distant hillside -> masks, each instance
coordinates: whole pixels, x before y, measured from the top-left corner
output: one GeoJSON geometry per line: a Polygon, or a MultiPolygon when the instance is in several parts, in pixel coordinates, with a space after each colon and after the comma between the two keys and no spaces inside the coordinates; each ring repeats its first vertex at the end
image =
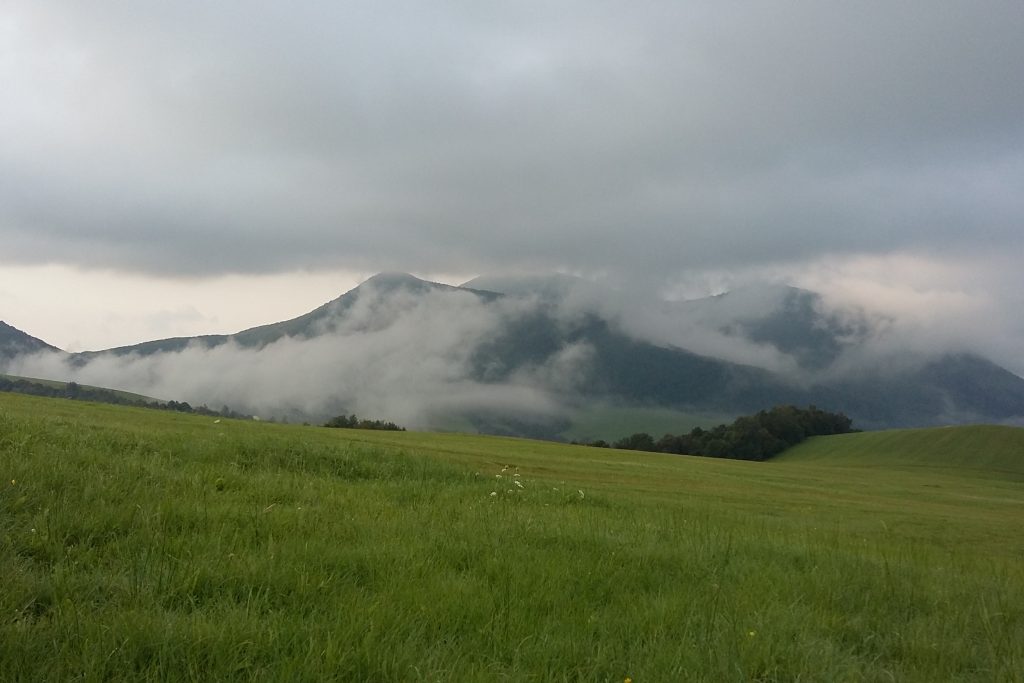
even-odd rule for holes
{"type": "Polygon", "coordinates": [[[160,405],[168,402],[139,394],[88,385],[83,385],[59,381],[0,374],[0,390],[26,394],[53,397],[66,397],[105,403],[137,405],[160,405]]]}
{"type": "Polygon", "coordinates": [[[443,284],[424,281],[404,273],[381,273],[369,279],[358,287],[307,313],[290,320],[259,326],[229,335],[204,335],[193,337],[179,337],[152,341],[100,351],[76,354],[74,362],[82,364],[99,355],[111,354],[120,356],[130,354],[149,355],[157,353],[180,351],[191,345],[213,348],[232,341],[245,348],[259,348],[287,337],[307,339],[334,331],[362,293],[372,290],[385,297],[400,292],[413,295],[420,295],[430,292],[470,291],[484,299],[491,300],[501,295],[496,293],[463,289],[443,284]]]}
{"type": "Polygon", "coordinates": [[[822,370],[837,360],[844,351],[863,342],[869,334],[870,323],[865,313],[858,310],[830,311],[819,294],[799,288],[777,285],[746,287],[715,296],[677,303],[680,313],[729,336],[744,338],[756,343],[769,345],[795,360],[799,366],[808,370],[822,370]]]}
{"type": "Polygon", "coordinates": [[[778,456],[775,461],[788,463],[801,462],[850,466],[908,466],[964,468],[1010,474],[1016,477],[1024,477],[1024,428],[988,425],[971,425],[939,428],[893,430],[859,433],[812,438],[778,456]]]}
{"type": "Polygon", "coordinates": [[[22,354],[28,354],[43,351],[60,351],[59,349],[0,320],[0,362],[22,354]]]}

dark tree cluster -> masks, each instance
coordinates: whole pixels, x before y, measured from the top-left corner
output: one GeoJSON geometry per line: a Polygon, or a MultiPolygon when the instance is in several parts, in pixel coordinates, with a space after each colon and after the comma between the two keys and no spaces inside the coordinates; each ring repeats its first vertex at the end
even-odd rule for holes
{"type": "MultiPolygon", "coordinates": [[[[675,435],[667,434],[657,441],[647,433],[637,433],[614,442],[613,448],[736,459],[762,461],[772,457],[812,436],[841,434],[853,431],[851,419],[841,413],[829,413],[813,406],[803,409],[790,405],[783,405],[749,416],[738,417],[731,425],[722,424],[710,429],[695,428],[687,434],[675,435]]],[[[593,446],[607,446],[606,442],[593,442],[593,446]]]]}
{"type": "Polygon", "coordinates": [[[346,416],[344,415],[333,417],[322,426],[332,428],[364,429],[371,430],[400,431],[405,431],[404,427],[399,426],[393,422],[380,420],[375,420],[359,419],[355,414],[346,416]]]}

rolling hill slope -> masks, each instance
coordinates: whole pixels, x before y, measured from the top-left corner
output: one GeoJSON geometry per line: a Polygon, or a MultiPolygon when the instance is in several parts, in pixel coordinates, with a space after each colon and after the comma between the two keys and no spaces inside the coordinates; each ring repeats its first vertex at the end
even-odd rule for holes
{"type": "Polygon", "coordinates": [[[1010,474],[1024,478],[1024,428],[989,425],[970,425],[939,428],[892,430],[811,438],[778,456],[774,461],[784,463],[811,463],[850,466],[879,467],[908,467],[952,468],[1010,474]]]}

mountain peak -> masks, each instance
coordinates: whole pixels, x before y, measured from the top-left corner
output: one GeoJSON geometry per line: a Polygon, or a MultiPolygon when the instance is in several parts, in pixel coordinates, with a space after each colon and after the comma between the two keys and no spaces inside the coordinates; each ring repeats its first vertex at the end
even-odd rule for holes
{"type": "Polygon", "coordinates": [[[377,274],[364,281],[360,286],[369,284],[378,287],[389,287],[415,285],[431,284],[408,273],[397,271],[385,271],[377,274]]]}
{"type": "Polygon", "coordinates": [[[345,295],[346,297],[365,288],[381,293],[386,294],[398,291],[407,291],[417,293],[422,293],[432,291],[454,291],[462,288],[425,280],[404,272],[381,272],[363,282],[355,289],[345,295]]]}

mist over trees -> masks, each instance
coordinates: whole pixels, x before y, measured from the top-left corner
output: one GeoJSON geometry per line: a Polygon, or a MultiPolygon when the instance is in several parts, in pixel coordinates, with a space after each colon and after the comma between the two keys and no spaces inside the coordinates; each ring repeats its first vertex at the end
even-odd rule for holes
{"type": "MultiPolygon", "coordinates": [[[[697,427],[686,434],[675,435],[667,434],[657,441],[648,433],[636,433],[615,441],[610,447],[622,449],[758,461],[766,460],[810,437],[848,433],[854,431],[851,419],[842,413],[832,413],[821,410],[813,405],[803,409],[790,405],[780,405],[753,415],[740,417],[728,425],[722,424],[710,429],[697,427]]],[[[588,445],[607,447],[606,442],[600,441],[588,445]]]]}

